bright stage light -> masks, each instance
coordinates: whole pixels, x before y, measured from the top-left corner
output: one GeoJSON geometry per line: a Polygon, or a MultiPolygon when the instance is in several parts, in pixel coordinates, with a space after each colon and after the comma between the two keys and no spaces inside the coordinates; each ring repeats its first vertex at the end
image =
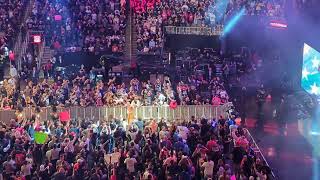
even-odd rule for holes
{"type": "Polygon", "coordinates": [[[311,135],[315,136],[319,136],[320,134],[320,133],[315,131],[311,131],[310,134],[311,135]]]}
{"type": "Polygon", "coordinates": [[[279,21],[271,21],[269,24],[271,28],[283,29],[287,29],[288,27],[288,26],[285,22],[279,21]]]}
{"type": "Polygon", "coordinates": [[[307,44],[304,44],[303,55],[303,64],[302,69],[301,84],[302,88],[308,92],[308,93],[320,96],[320,52],[311,47],[307,44]]]}
{"type": "Polygon", "coordinates": [[[245,8],[243,7],[237,14],[232,17],[230,21],[228,21],[228,22],[224,28],[222,35],[223,36],[224,36],[230,32],[231,32],[231,31],[235,26],[241,18],[245,13],[245,8]]]}

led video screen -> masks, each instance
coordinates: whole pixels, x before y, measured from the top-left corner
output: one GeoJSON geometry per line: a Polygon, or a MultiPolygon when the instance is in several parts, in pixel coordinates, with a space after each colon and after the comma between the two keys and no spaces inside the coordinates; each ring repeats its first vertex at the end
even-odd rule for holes
{"type": "Polygon", "coordinates": [[[308,45],[309,44],[304,44],[303,55],[303,64],[302,69],[301,84],[302,88],[308,92],[308,93],[313,94],[319,96],[320,94],[320,52],[308,45]]]}

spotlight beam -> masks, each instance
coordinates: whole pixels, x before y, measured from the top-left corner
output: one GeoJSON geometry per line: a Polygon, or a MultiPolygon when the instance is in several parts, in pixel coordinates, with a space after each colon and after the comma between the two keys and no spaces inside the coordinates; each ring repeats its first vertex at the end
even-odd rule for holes
{"type": "Polygon", "coordinates": [[[230,19],[224,28],[222,35],[222,37],[226,36],[228,33],[232,31],[235,26],[239,21],[245,13],[245,8],[243,7],[239,12],[230,19]]]}

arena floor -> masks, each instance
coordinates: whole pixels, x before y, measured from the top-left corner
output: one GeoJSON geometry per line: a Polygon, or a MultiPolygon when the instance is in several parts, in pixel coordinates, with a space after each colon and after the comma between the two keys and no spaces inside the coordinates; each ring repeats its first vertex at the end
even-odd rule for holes
{"type": "MultiPolygon", "coordinates": [[[[277,179],[282,180],[320,180],[320,167],[319,163],[320,159],[320,135],[311,133],[311,123],[307,120],[299,120],[288,123],[285,131],[281,130],[277,122],[273,120],[267,120],[264,124],[262,129],[257,129],[255,126],[256,122],[256,118],[247,118],[246,124],[251,133],[257,141],[259,147],[273,171],[277,179]]],[[[272,107],[266,107],[265,112],[271,114],[267,111],[272,107]]]]}

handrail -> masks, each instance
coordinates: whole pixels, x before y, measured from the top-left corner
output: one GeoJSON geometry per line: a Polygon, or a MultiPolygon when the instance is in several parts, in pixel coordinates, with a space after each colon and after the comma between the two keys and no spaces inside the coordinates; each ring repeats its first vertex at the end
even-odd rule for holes
{"type": "Polygon", "coordinates": [[[18,69],[19,71],[21,68],[21,62],[18,57],[19,57],[19,53],[21,52],[17,52],[19,51],[17,50],[21,48],[22,35],[21,31],[20,31],[17,37],[16,43],[15,43],[13,51],[16,55],[17,60],[15,61],[17,61],[18,69]]]}
{"type": "Polygon", "coordinates": [[[19,54],[18,58],[19,58],[18,62],[19,60],[19,65],[18,69],[21,70],[21,59],[26,53],[28,47],[30,35],[28,31],[27,32],[25,38],[21,44],[20,47],[21,45],[19,54]]]}
{"type": "Polygon", "coordinates": [[[44,31],[40,30],[30,30],[30,34],[31,33],[34,35],[43,35],[44,33],[44,31]]]}
{"type": "Polygon", "coordinates": [[[272,178],[276,178],[276,177],[273,171],[267,161],[265,157],[261,151],[255,140],[248,129],[244,128],[244,129],[250,137],[252,141],[255,146],[256,149],[257,147],[258,152],[263,159],[266,164],[271,170],[271,175],[274,177],[272,178]]]}
{"type": "MultiPolygon", "coordinates": [[[[30,14],[32,6],[33,6],[34,2],[34,0],[30,0],[27,5],[26,10],[23,17],[21,21],[21,26],[19,28],[19,32],[17,38],[16,42],[15,40],[14,51],[13,51],[16,55],[16,61],[18,66],[18,70],[21,70],[21,57],[22,57],[21,53],[21,49],[23,41],[22,34],[23,32],[21,30],[22,26],[26,21],[30,14]]],[[[26,33],[28,34],[27,30],[26,33]]]]}
{"type": "Polygon", "coordinates": [[[223,26],[221,25],[216,25],[216,26],[212,28],[208,27],[191,27],[169,26],[165,26],[165,32],[168,34],[176,34],[193,35],[200,35],[215,36],[219,36],[222,34],[223,30],[223,26]]]}
{"type": "Polygon", "coordinates": [[[34,0],[30,0],[28,5],[27,6],[23,19],[22,23],[23,22],[25,22],[29,16],[29,14],[31,11],[31,9],[34,3],[34,0]]]}
{"type": "Polygon", "coordinates": [[[44,49],[46,43],[45,40],[45,38],[43,38],[43,42],[42,40],[39,50],[39,58],[38,56],[39,59],[38,60],[37,69],[40,70],[43,58],[44,51],[45,47],[44,49]]]}
{"type": "MultiPolygon", "coordinates": [[[[16,42],[15,40],[14,51],[13,51],[16,55],[16,59],[18,70],[21,70],[21,56],[22,58],[21,48],[25,49],[26,48],[21,45],[24,43],[22,33],[25,33],[21,31],[22,25],[25,24],[26,21],[29,16],[34,3],[34,0],[30,0],[27,5],[26,10],[23,17],[21,21],[21,26],[19,28],[19,32],[17,38],[16,42]]],[[[28,37],[28,31],[25,31],[27,35],[28,37]]]]}

